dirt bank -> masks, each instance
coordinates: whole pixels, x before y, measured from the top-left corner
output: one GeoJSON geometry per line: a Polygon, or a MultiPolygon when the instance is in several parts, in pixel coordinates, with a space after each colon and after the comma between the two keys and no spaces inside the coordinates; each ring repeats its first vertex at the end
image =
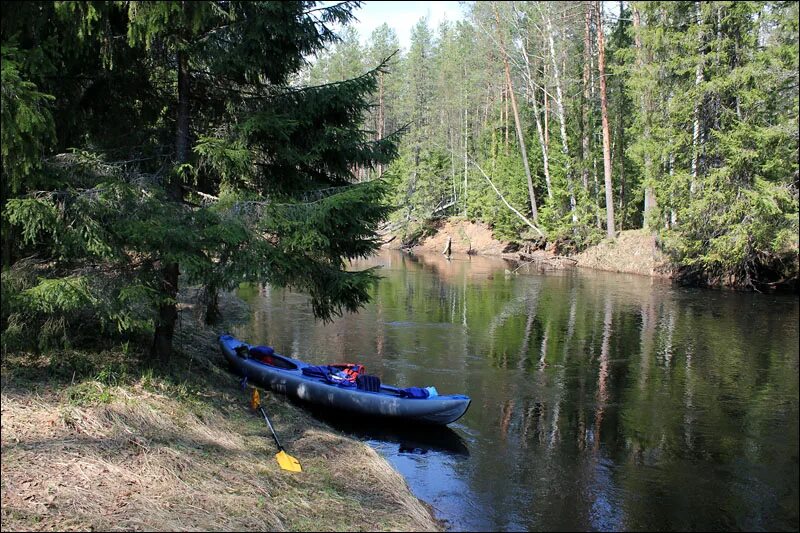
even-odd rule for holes
{"type": "Polygon", "coordinates": [[[509,244],[495,238],[490,227],[482,223],[456,219],[452,220],[441,221],[436,228],[436,233],[421,240],[414,248],[414,250],[443,252],[449,237],[451,240],[451,253],[472,253],[482,255],[501,255],[509,244]]]}
{"type": "MultiPolygon", "coordinates": [[[[456,219],[437,222],[433,229],[435,233],[423,239],[411,249],[417,251],[442,253],[446,246],[447,240],[451,238],[451,253],[471,253],[479,255],[499,256],[509,259],[540,262],[551,268],[572,268],[577,267],[666,278],[672,277],[669,260],[659,247],[655,237],[645,230],[628,230],[621,232],[615,240],[602,242],[566,259],[555,254],[551,250],[522,251],[508,252],[513,248],[509,243],[496,239],[489,225],[456,219]]],[[[386,247],[399,247],[401,239],[394,238],[386,247]]]]}
{"type": "MultiPolygon", "coordinates": [[[[287,450],[301,461],[303,472],[297,475],[280,470],[273,456],[276,451],[264,421],[247,407],[247,397],[234,377],[221,368],[215,330],[201,326],[198,306],[183,304],[176,343],[186,351],[179,364],[167,371],[128,373],[130,354],[104,352],[100,355],[71,351],[38,356],[27,354],[4,354],[2,373],[2,530],[146,530],[313,531],[440,530],[427,507],[412,495],[403,477],[367,445],[339,434],[279,397],[268,394],[263,402],[287,450]]],[[[241,300],[226,297],[226,311],[241,309],[241,300]]]]}

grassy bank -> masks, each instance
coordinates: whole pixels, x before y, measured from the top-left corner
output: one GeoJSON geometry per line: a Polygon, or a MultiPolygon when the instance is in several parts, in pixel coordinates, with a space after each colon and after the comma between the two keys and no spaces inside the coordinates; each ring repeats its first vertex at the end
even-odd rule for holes
{"type": "Polygon", "coordinates": [[[645,229],[620,231],[616,239],[612,240],[607,239],[573,256],[578,267],[642,275],[663,278],[669,278],[673,276],[676,269],[659,245],[654,235],[645,229]]]}
{"type": "MultiPolygon", "coordinates": [[[[247,406],[247,394],[240,389],[237,379],[223,368],[214,330],[202,326],[193,304],[183,304],[177,342],[184,352],[169,369],[143,370],[137,363],[137,350],[101,352],[65,351],[42,354],[4,354],[2,366],[2,530],[309,530],[434,530],[439,528],[428,509],[411,494],[403,477],[367,445],[337,433],[280,397],[267,394],[262,400],[288,452],[300,460],[304,471],[297,475],[280,470],[274,458],[276,450],[265,423],[247,406]]],[[[240,301],[229,296],[222,302],[228,318],[246,314],[240,301]]]]}

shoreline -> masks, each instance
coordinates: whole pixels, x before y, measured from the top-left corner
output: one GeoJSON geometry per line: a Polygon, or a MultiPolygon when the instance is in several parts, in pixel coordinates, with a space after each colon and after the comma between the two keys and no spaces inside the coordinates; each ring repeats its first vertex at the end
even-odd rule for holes
{"type": "Polygon", "coordinates": [[[566,256],[555,254],[550,248],[535,250],[519,248],[509,242],[496,239],[487,224],[455,219],[446,219],[438,224],[433,233],[422,237],[411,246],[404,246],[401,238],[393,234],[384,235],[383,248],[408,250],[412,252],[443,253],[449,240],[451,252],[500,258],[525,263],[535,263],[545,269],[561,269],[578,268],[639,275],[668,280],[675,278],[675,269],[664,252],[660,248],[654,235],[644,230],[622,230],[614,241],[605,240],[577,254],[566,256]]]}

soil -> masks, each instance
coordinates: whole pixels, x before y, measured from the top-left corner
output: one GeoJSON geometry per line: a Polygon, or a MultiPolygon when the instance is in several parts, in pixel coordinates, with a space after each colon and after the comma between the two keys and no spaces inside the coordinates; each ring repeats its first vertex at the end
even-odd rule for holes
{"type": "Polygon", "coordinates": [[[508,248],[508,243],[495,238],[490,227],[484,223],[459,220],[449,220],[442,223],[435,234],[422,240],[414,249],[420,251],[430,251],[443,252],[449,237],[451,241],[451,253],[466,253],[484,255],[500,255],[508,248]]]}
{"type": "MultiPolygon", "coordinates": [[[[458,219],[451,219],[438,222],[436,233],[423,239],[410,250],[417,252],[434,252],[440,254],[444,252],[448,239],[451,238],[451,254],[465,253],[489,256],[495,256],[522,261],[533,261],[550,268],[572,268],[577,267],[616,272],[627,273],[670,279],[673,275],[669,259],[659,247],[656,237],[646,230],[628,230],[620,232],[615,240],[605,240],[581,253],[566,257],[555,254],[551,249],[537,250],[518,249],[512,244],[495,238],[490,227],[486,224],[458,219]]],[[[384,248],[401,248],[401,239],[387,235],[384,239],[384,248]]]]}

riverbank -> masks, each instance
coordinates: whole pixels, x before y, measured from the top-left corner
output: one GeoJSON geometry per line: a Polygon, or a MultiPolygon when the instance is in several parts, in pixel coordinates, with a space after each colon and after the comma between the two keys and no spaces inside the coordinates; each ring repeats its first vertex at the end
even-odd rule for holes
{"type": "MultiPolygon", "coordinates": [[[[2,368],[2,530],[149,530],[312,531],[441,530],[427,506],[412,495],[403,477],[368,445],[338,433],[278,396],[263,394],[261,398],[285,447],[304,467],[299,475],[280,470],[274,458],[276,450],[264,421],[247,407],[247,394],[240,389],[237,378],[222,368],[215,330],[202,325],[200,307],[189,296],[183,300],[175,344],[184,352],[169,369],[141,371],[135,363],[136,349],[90,353],[72,350],[43,354],[4,354],[2,368]]],[[[228,320],[247,316],[243,301],[226,295],[219,301],[228,320]]]]}
{"type": "MultiPolygon", "coordinates": [[[[502,257],[519,261],[537,263],[547,268],[582,268],[642,275],[661,278],[672,278],[674,271],[669,259],[659,246],[655,236],[645,230],[628,230],[620,232],[615,240],[606,240],[580,253],[565,257],[557,254],[550,248],[536,250],[522,248],[495,238],[490,227],[483,223],[459,219],[441,221],[434,225],[410,246],[404,246],[412,251],[443,253],[449,240],[451,252],[502,257]]],[[[403,239],[386,236],[384,246],[388,248],[404,248],[403,239]]]]}

